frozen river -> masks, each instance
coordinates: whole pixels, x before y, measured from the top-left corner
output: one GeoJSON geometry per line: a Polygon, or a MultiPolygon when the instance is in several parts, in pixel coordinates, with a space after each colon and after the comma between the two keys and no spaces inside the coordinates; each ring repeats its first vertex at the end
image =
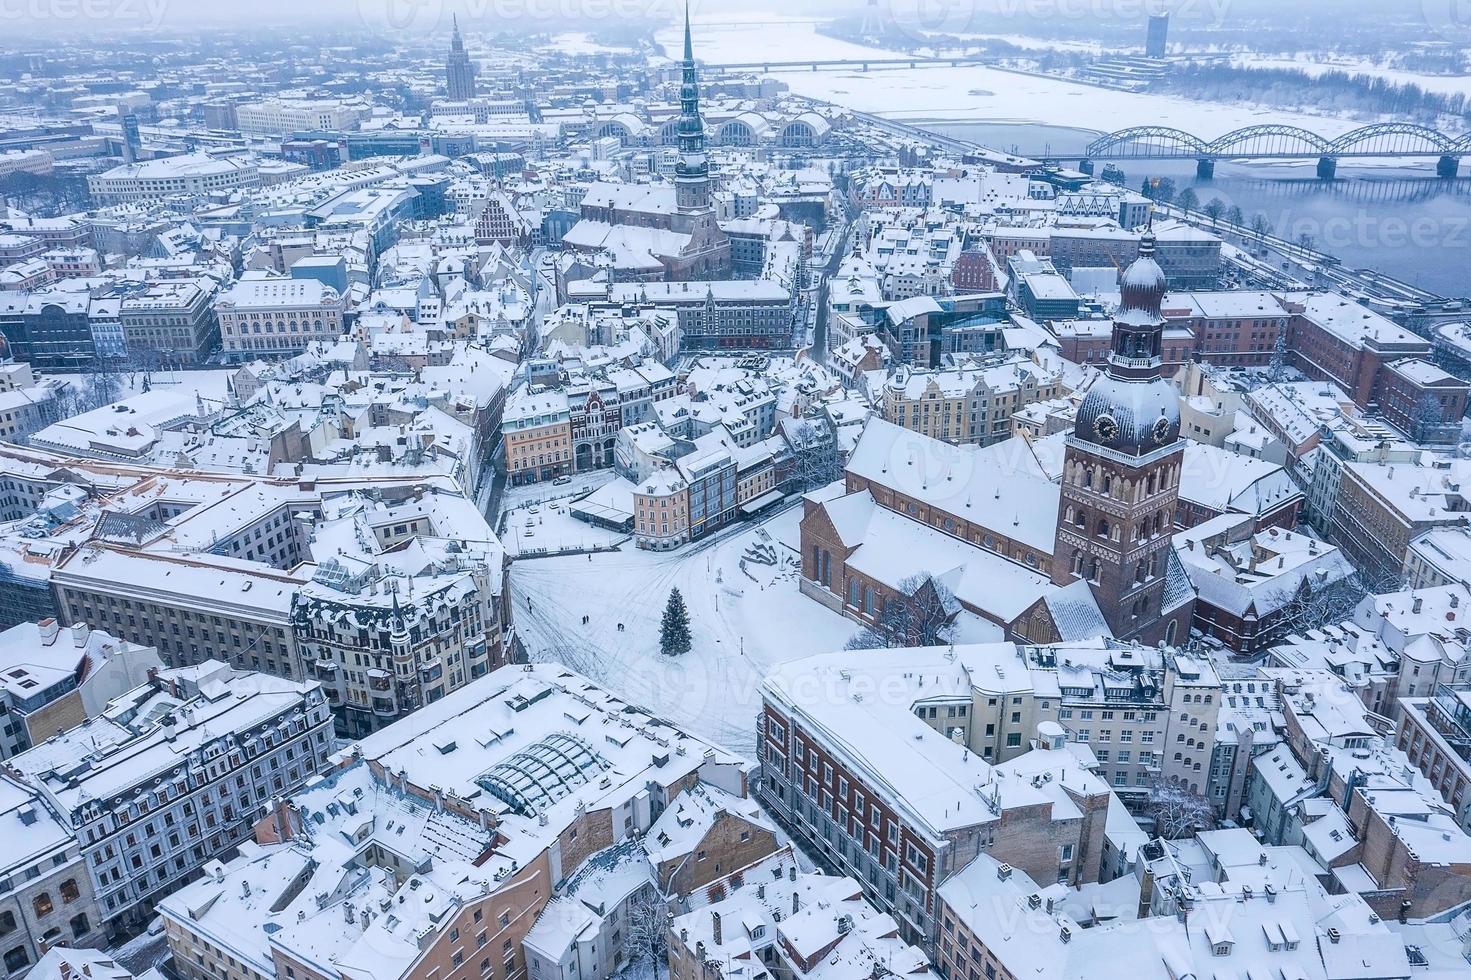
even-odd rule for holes
{"type": "MultiPolygon", "coordinates": [[[[1086,144],[1103,131],[1145,124],[1175,126],[1209,139],[1239,127],[1266,122],[1293,124],[1330,137],[1364,124],[1359,120],[1243,105],[1223,105],[1158,94],[1125,92],[981,66],[902,69],[774,72],[793,92],[916,125],[999,149],[1056,158],[1074,165],[1086,144]]],[[[1264,213],[1278,234],[1293,240],[1305,235],[1352,267],[1368,267],[1447,296],[1471,295],[1471,177],[1450,181],[1434,180],[1433,159],[1398,167],[1379,161],[1341,161],[1336,182],[1325,184],[1313,179],[1314,162],[1260,164],[1220,162],[1213,182],[1196,183],[1193,161],[1121,162],[1130,186],[1137,188],[1145,177],[1171,177],[1180,188],[1193,185],[1203,201],[1214,196],[1250,215],[1264,213]]],[[[704,30],[695,22],[696,55],[707,64],[810,58],[890,57],[894,55],[819,34],[812,23],[716,25],[704,30]]],[[[665,31],[657,37],[667,50],[678,51],[679,31],[665,31]]]]}

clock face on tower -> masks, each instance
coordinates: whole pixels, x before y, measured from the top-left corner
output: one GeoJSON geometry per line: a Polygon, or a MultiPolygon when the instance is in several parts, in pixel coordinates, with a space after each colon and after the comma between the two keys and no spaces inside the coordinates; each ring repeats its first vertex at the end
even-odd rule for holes
{"type": "Polygon", "coordinates": [[[1102,414],[1094,421],[1094,431],[1102,442],[1112,442],[1118,435],[1120,430],[1118,422],[1110,415],[1102,414]]]}
{"type": "Polygon", "coordinates": [[[1170,431],[1170,422],[1168,418],[1162,416],[1155,421],[1152,427],[1152,434],[1156,443],[1162,444],[1168,439],[1170,431]]]}

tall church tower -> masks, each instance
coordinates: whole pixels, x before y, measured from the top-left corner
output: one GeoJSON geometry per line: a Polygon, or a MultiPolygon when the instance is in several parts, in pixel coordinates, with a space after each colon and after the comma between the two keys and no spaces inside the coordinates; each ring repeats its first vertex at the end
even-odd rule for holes
{"type": "Polygon", "coordinates": [[[447,98],[452,101],[467,101],[475,98],[476,94],[475,69],[467,53],[458,27],[457,16],[454,16],[451,43],[446,66],[446,78],[447,98]]]}
{"type": "Polygon", "coordinates": [[[677,122],[677,134],[679,157],[675,170],[676,200],[678,211],[691,214],[709,210],[711,205],[710,197],[708,161],[706,156],[703,124],[699,111],[699,93],[697,73],[693,56],[688,4],[686,3],[685,14],[682,77],[680,93],[681,113],[677,122]]]}
{"type": "Polygon", "coordinates": [[[1136,260],[1125,270],[1121,282],[1121,304],[1113,325],[1111,355],[1106,373],[1095,381],[1079,409],[1074,430],[1067,438],[1052,573],[1054,583],[1061,585],[1083,578],[1089,582],[1096,601],[1116,638],[1150,643],[1183,641],[1188,632],[1188,612],[1166,619],[1162,616],[1183,450],[1177,392],[1162,376],[1162,301],[1166,288],[1165,276],[1154,258],[1155,236],[1146,231],[1136,260]]]}

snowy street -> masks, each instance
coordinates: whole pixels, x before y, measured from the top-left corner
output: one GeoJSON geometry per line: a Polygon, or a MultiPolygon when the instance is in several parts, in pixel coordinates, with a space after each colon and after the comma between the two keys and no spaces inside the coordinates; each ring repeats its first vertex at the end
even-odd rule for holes
{"type": "Polygon", "coordinates": [[[742,525],[673,553],[644,552],[627,545],[621,552],[516,562],[511,573],[515,621],[532,661],[561,661],[622,696],[754,760],[760,678],[773,665],[812,654],[840,649],[858,626],[798,593],[796,551],[781,542],[793,540],[801,508],[796,506],[758,525],[742,525]],[[691,653],[666,659],[659,652],[659,624],[671,587],[681,588],[689,611],[694,642],[691,653]]]}

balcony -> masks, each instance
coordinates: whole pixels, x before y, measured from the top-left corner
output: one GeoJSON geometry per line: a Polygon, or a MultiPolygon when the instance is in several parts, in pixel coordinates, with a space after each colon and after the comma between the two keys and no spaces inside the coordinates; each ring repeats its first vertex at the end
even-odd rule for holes
{"type": "Polygon", "coordinates": [[[383,670],[375,668],[367,671],[369,689],[374,692],[391,692],[393,679],[391,674],[383,670]]]}
{"type": "Polygon", "coordinates": [[[1432,700],[1431,710],[1424,712],[1427,720],[1462,759],[1471,761],[1471,687],[1453,687],[1440,684],[1432,700]]]}

